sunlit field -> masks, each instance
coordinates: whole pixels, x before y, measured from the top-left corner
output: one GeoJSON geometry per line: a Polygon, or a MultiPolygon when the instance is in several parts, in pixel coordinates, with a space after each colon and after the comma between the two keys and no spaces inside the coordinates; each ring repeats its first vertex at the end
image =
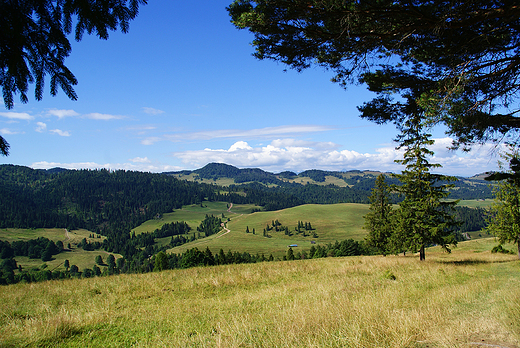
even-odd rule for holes
{"type": "Polygon", "coordinates": [[[138,275],[128,275],[5,286],[0,290],[0,347],[7,347],[266,347],[475,347],[479,345],[512,347],[520,345],[520,265],[516,255],[491,254],[489,250],[496,244],[492,238],[462,243],[449,255],[436,248],[428,249],[424,263],[414,255],[333,258],[196,268],[138,275]]]}

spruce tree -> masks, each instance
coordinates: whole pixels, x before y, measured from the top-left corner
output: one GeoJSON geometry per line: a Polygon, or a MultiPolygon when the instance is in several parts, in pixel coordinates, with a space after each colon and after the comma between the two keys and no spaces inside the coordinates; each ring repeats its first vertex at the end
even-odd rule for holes
{"type": "Polygon", "coordinates": [[[169,266],[168,257],[165,252],[161,251],[155,256],[154,269],[152,271],[157,272],[169,269],[169,266]]]}
{"type": "Polygon", "coordinates": [[[289,247],[288,251],[287,252],[287,260],[295,260],[295,257],[294,252],[292,248],[293,247],[289,247]]]}
{"type": "Polygon", "coordinates": [[[433,243],[441,246],[450,253],[449,244],[456,245],[456,241],[451,231],[457,224],[453,216],[454,207],[458,202],[445,200],[449,194],[448,189],[453,186],[441,182],[451,181],[455,178],[444,175],[430,173],[430,169],[442,167],[438,164],[431,164],[426,157],[434,155],[427,147],[433,145],[434,141],[430,139],[431,135],[424,131],[425,126],[418,115],[414,114],[407,119],[397,140],[401,143],[398,148],[404,148],[404,159],[395,161],[402,164],[407,168],[401,174],[395,175],[401,182],[402,186],[395,186],[396,190],[405,197],[396,211],[396,227],[390,241],[391,248],[395,253],[410,250],[414,252],[419,251],[421,261],[425,259],[425,247],[433,243]]]}
{"type": "Polygon", "coordinates": [[[365,222],[364,228],[369,232],[365,239],[368,245],[375,248],[384,255],[388,254],[390,237],[392,233],[392,206],[390,202],[390,190],[389,185],[386,183],[384,174],[380,174],[377,178],[370,197],[370,213],[364,216],[365,222]]]}
{"type": "Polygon", "coordinates": [[[503,157],[509,161],[510,168],[509,172],[496,174],[490,178],[494,180],[501,180],[494,189],[495,200],[490,209],[490,213],[488,219],[488,227],[485,229],[496,236],[500,244],[507,243],[516,243],[517,245],[519,260],[520,258],[520,163],[518,151],[512,148],[503,157]]]}

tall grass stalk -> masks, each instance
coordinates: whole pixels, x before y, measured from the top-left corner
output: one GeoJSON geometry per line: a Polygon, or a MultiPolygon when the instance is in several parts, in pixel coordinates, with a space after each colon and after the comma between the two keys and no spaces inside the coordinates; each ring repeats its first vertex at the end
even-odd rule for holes
{"type": "Polygon", "coordinates": [[[470,347],[476,342],[511,347],[520,345],[520,266],[514,255],[495,255],[488,252],[475,253],[469,246],[448,255],[436,251],[428,253],[426,262],[420,262],[416,256],[390,256],[335,258],[197,268],[148,274],[12,285],[0,289],[0,347],[256,347],[470,347]]]}

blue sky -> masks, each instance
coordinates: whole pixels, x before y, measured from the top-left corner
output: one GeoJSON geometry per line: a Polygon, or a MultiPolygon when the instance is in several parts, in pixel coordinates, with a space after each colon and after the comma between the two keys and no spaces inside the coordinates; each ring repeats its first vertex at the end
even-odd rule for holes
{"type": "MultiPolygon", "coordinates": [[[[200,2],[158,0],[141,7],[139,16],[130,24],[130,33],[112,32],[107,42],[86,34],[81,42],[73,44],[73,50],[66,63],[79,80],[76,90],[79,97],[77,101],[70,101],[61,90],[57,97],[51,97],[47,88],[42,101],[38,102],[32,97],[28,104],[16,103],[12,110],[0,109],[0,133],[11,144],[10,157],[0,157],[1,162],[40,168],[105,168],[160,172],[199,168],[210,162],[222,162],[242,168],[253,167],[273,172],[288,170],[298,172],[309,169],[338,170],[366,169],[399,172],[402,168],[393,161],[401,157],[392,140],[397,135],[394,125],[379,126],[360,119],[356,107],[374,96],[362,86],[352,86],[345,90],[330,81],[333,73],[314,67],[299,74],[273,61],[259,61],[252,57],[251,33],[233,28],[225,8],[233,0],[216,0],[200,2]]],[[[454,175],[469,176],[498,168],[493,146],[476,147],[469,155],[445,150],[450,141],[440,129],[433,129],[435,157],[430,162],[443,165],[439,172],[454,175]]]]}

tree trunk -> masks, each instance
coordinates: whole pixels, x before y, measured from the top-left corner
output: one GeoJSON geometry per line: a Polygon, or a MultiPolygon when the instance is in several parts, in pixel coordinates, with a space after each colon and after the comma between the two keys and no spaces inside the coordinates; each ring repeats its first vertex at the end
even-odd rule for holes
{"type": "Polygon", "coordinates": [[[420,261],[424,261],[425,259],[425,246],[423,245],[421,245],[420,249],[419,253],[420,251],[420,261]]]}
{"type": "Polygon", "coordinates": [[[520,234],[517,238],[517,243],[518,255],[519,260],[520,258],[520,234]]]}

